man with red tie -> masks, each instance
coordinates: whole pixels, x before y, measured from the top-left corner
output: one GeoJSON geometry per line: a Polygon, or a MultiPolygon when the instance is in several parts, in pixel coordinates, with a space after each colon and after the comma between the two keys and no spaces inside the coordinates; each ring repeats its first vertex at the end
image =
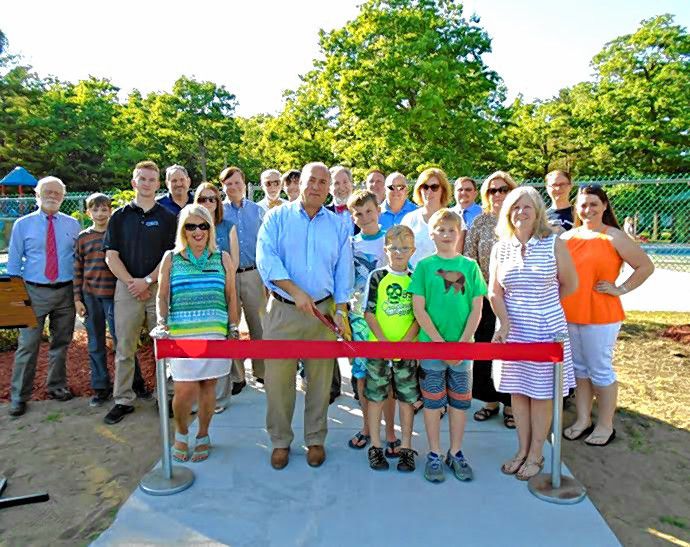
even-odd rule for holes
{"type": "Polygon", "coordinates": [[[20,329],[11,382],[11,397],[10,416],[17,417],[25,413],[27,402],[31,396],[39,348],[46,318],[48,318],[50,335],[49,366],[46,384],[49,397],[60,401],[70,400],[73,396],[67,387],[66,368],[67,350],[73,336],[75,313],[73,294],[73,278],[74,244],[81,228],[78,220],[59,212],[66,190],[64,183],[56,177],[50,176],[40,180],[35,189],[39,209],[17,220],[13,226],[8,257],[7,271],[9,275],[23,278],[37,321],[37,327],[20,329]]]}

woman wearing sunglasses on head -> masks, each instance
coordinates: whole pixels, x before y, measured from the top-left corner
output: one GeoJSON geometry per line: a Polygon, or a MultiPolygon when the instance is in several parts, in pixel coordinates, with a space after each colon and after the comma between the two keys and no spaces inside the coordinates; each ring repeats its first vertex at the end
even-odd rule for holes
{"type": "MultiPolygon", "coordinates": [[[[179,216],[175,248],[165,254],[161,263],[157,303],[158,323],[171,337],[183,339],[221,339],[237,337],[238,312],[236,302],[234,266],[230,255],[217,247],[214,221],[208,210],[203,205],[193,204],[183,208],[179,216]]],[[[173,459],[184,462],[190,460],[187,422],[193,403],[198,400],[199,427],[191,459],[195,463],[208,458],[210,446],[208,428],[216,406],[216,379],[229,375],[231,359],[203,359],[170,359],[170,365],[175,387],[173,406],[176,425],[175,442],[172,452],[173,459]]]]}
{"type": "MultiPolygon", "coordinates": [[[[491,251],[498,238],[495,232],[502,205],[508,193],[518,186],[508,172],[496,171],[487,177],[480,187],[480,191],[483,213],[475,218],[467,235],[464,248],[464,255],[477,261],[486,282],[489,282],[489,271],[491,251]]],[[[500,403],[504,404],[504,425],[510,429],[515,429],[515,421],[512,413],[510,393],[497,393],[492,378],[492,361],[474,360],[472,397],[485,402],[484,406],[474,414],[475,421],[485,421],[499,413],[500,403]]],[[[494,335],[496,324],[496,317],[487,298],[484,298],[481,319],[475,334],[475,342],[491,342],[494,335]]]]}
{"type": "Polygon", "coordinates": [[[562,433],[567,440],[576,440],[586,436],[584,443],[593,446],[607,446],[616,436],[613,422],[617,401],[617,383],[612,364],[613,349],[624,317],[620,296],[638,287],[653,273],[654,267],[650,259],[637,243],[625,234],[620,228],[606,193],[599,185],[587,185],[579,189],[576,201],[576,228],[562,234],[573,259],[579,279],[579,290],[562,300],[567,321],[572,350],[576,382],[576,397],[577,420],[562,433]],[[622,283],[615,285],[624,262],[633,269],[633,273],[622,283]],[[592,424],[591,413],[594,395],[597,399],[598,415],[596,426],[592,424]]]}
{"type": "MultiPolygon", "coordinates": [[[[430,168],[423,171],[419,176],[415,184],[413,192],[413,201],[421,207],[406,214],[400,223],[411,228],[415,236],[415,245],[416,249],[410,260],[410,265],[414,268],[419,261],[435,253],[436,249],[429,231],[428,221],[431,216],[440,209],[448,206],[452,197],[452,190],[445,172],[437,168],[430,168]]],[[[461,253],[465,231],[463,228],[459,242],[459,249],[461,253]]]]}
{"type": "MultiPolygon", "coordinates": [[[[203,182],[197,187],[194,197],[194,202],[205,207],[213,217],[216,235],[215,239],[217,248],[229,254],[231,258],[233,274],[235,273],[239,263],[239,244],[236,227],[232,221],[224,218],[224,210],[220,191],[213,183],[203,182]]],[[[216,404],[215,413],[221,413],[228,407],[232,386],[231,374],[218,379],[216,386],[216,404]]]]}

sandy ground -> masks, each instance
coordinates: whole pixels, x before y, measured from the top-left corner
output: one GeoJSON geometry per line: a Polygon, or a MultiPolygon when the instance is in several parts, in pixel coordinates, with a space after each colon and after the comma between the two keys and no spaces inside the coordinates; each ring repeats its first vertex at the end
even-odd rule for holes
{"type": "MultiPolygon", "coordinates": [[[[616,424],[618,439],[606,448],[589,447],[580,442],[563,442],[564,461],[588,489],[589,495],[623,544],[634,546],[690,544],[690,414],[687,410],[690,405],[690,346],[660,336],[667,324],[690,324],[690,314],[655,315],[636,313],[630,315],[621,335],[616,356],[621,391],[619,412],[616,424]]],[[[159,457],[158,422],[153,402],[138,402],[136,412],[115,426],[106,426],[102,421],[105,409],[90,409],[87,398],[82,397],[66,403],[47,401],[32,402],[28,414],[14,421],[7,416],[7,404],[0,405],[0,473],[10,480],[4,496],[10,496],[48,490],[52,499],[46,503],[0,510],[0,545],[86,545],[111,523],[118,508],[137,486],[141,477],[159,457]]],[[[574,418],[570,409],[564,419],[566,425],[574,418]]],[[[496,502],[495,511],[510,511],[496,502]]],[[[487,506],[478,506],[478,510],[492,510],[487,506]]],[[[7,387],[0,384],[0,393],[7,387]]]]}

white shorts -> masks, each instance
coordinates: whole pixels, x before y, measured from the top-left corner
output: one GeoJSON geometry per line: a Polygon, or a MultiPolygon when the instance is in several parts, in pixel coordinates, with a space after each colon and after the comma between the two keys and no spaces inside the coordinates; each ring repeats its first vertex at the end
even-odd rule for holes
{"type": "Polygon", "coordinates": [[[616,375],[613,369],[612,360],[614,348],[621,325],[621,322],[605,324],[582,324],[568,323],[568,328],[572,352],[574,371],[575,377],[590,379],[593,385],[600,387],[606,387],[616,382],[616,375]]]}

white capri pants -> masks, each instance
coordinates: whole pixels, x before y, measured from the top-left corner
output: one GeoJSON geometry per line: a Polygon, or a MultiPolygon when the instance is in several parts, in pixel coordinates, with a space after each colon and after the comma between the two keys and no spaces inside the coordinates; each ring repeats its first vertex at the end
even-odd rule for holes
{"type": "Polygon", "coordinates": [[[590,380],[595,387],[606,387],[612,385],[617,379],[612,362],[614,348],[621,325],[621,322],[605,324],[582,324],[568,323],[568,328],[572,353],[575,378],[581,378],[590,380]]]}

